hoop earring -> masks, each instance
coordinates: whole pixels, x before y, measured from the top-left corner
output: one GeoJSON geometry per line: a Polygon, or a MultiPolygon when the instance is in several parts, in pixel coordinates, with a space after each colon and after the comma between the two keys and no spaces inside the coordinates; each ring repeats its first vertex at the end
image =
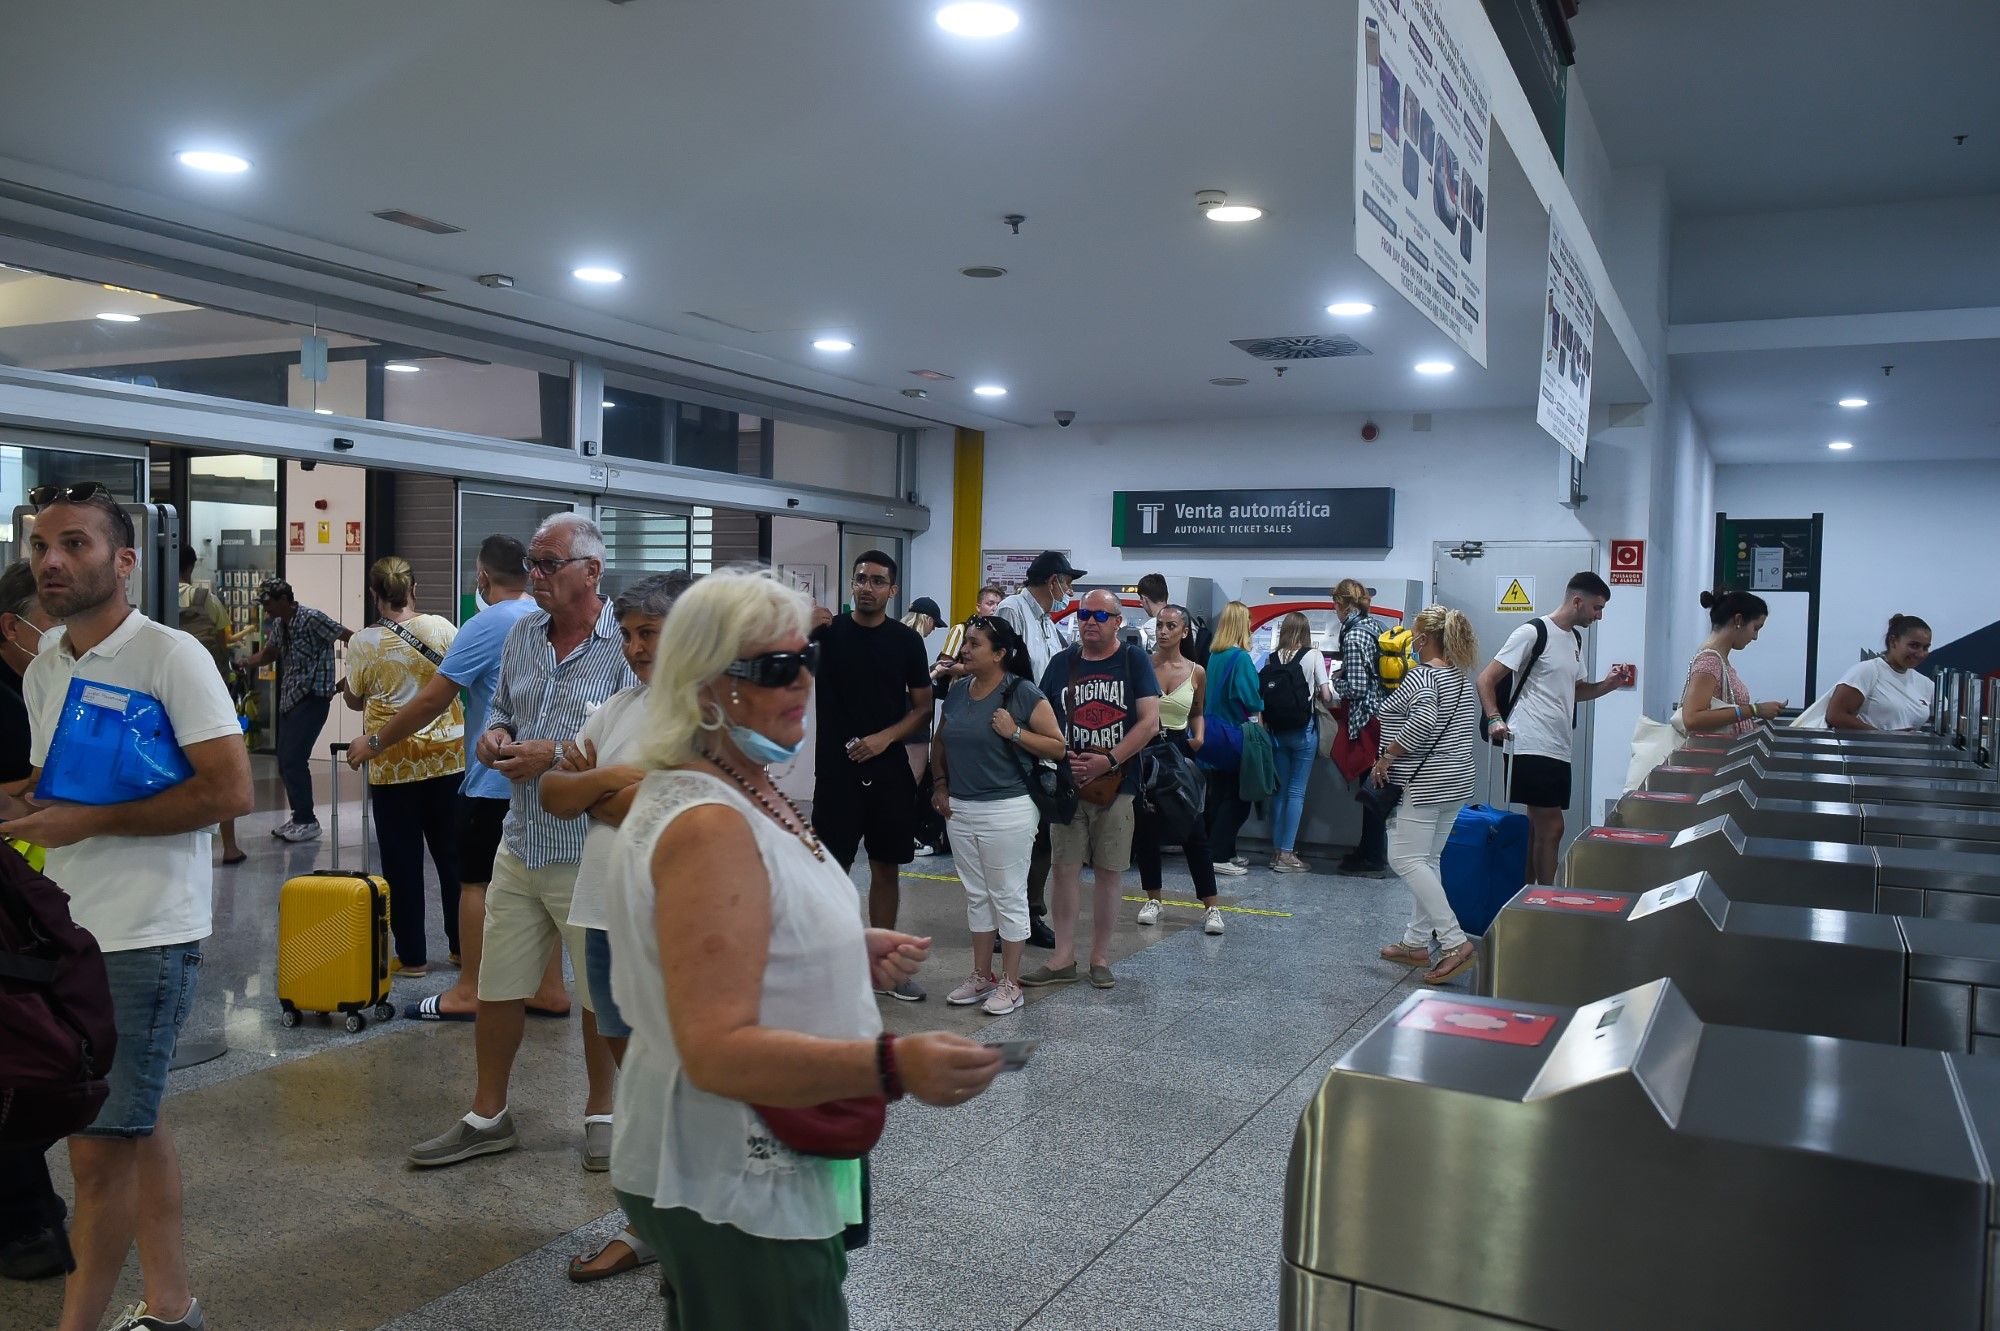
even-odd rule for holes
{"type": "Polygon", "coordinates": [[[719,705],[711,699],[701,703],[701,715],[697,725],[705,732],[718,732],[727,727],[727,715],[719,705]]]}

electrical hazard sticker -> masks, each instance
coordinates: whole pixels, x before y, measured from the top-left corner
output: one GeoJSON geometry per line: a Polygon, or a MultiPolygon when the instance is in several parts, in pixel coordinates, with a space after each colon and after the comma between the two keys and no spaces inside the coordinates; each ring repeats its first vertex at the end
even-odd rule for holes
{"type": "Polygon", "coordinates": [[[1559,1020],[1555,1015],[1529,1013],[1435,998],[1424,998],[1397,1022],[1398,1027],[1516,1046],[1535,1046],[1544,1042],[1559,1020]]]}
{"type": "Polygon", "coordinates": [[[1622,895],[1588,892],[1560,888],[1538,887],[1528,891],[1520,904],[1581,912],[1613,914],[1622,911],[1628,899],[1622,895]]]}
{"type": "Polygon", "coordinates": [[[1532,614],[1534,609],[1535,581],[1533,576],[1503,576],[1496,577],[1496,611],[1504,613],[1532,614]]]}

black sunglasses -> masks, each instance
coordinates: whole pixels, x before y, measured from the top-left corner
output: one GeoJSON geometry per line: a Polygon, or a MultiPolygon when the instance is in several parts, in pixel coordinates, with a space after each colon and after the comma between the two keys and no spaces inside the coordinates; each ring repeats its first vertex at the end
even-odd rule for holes
{"type": "Polygon", "coordinates": [[[724,669],[726,675],[741,679],[757,687],[778,688],[792,684],[802,671],[816,675],[820,658],[820,643],[810,641],[802,652],[772,652],[753,657],[737,659],[724,669]]]}
{"type": "Polygon", "coordinates": [[[1080,609],[1075,612],[1077,620],[1084,622],[1106,623],[1122,617],[1121,612],[1097,609],[1080,609]]]}
{"type": "Polygon", "coordinates": [[[51,484],[37,485],[26,492],[29,502],[38,510],[56,503],[89,503],[102,497],[116,503],[116,498],[104,484],[95,480],[67,485],[51,484]]]}

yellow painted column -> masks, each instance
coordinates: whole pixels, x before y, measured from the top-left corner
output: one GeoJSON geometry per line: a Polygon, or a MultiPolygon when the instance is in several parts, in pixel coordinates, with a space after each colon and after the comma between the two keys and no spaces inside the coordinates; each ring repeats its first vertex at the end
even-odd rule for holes
{"type": "Polygon", "coordinates": [[[953,521],[951,556],[951,610],[954,622],[961,622],[975,612],[982,571],[983,479],[984,431],[959,428],[954,435],[953,521]]]}

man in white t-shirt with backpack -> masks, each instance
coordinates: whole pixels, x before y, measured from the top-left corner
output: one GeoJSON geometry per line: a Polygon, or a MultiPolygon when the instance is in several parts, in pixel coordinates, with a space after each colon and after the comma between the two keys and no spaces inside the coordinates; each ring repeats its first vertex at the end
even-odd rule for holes
{"type": "Polygon", "coordinates": [[[1537,884],[1554,884],[1567,808],[1572,796],[1572,738],[1577,706],[1605,695],[1627,682],[1620,672],[1596,682],[1584,681],[1582,628],[1601,621],[1611,591],[1599,575],[1585,570],[1570,578],[1562,606],[1517,628],[1478,677],[1477,685],[1487,723],[1487,738],[1498,746],[1513,740],[1515,753],[1508,792],[1509,801],[1525,806],[1531,824],[1527,882],[1537,884]]]}

